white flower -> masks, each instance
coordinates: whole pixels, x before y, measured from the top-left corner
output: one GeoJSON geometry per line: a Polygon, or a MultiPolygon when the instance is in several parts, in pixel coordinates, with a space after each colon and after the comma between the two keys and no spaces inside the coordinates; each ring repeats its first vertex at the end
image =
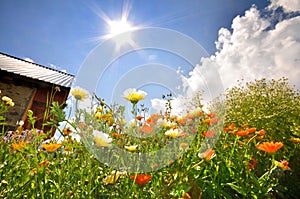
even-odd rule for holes
{"type": "Polygon", "coordinates": [[[16,125],[21,126],[25,125],[24,124],[24,121],[22,120],[18,121],[17,121],[16,125]]]}
{"type": "Polygon", "coordinates": [[[136,103],[141,100],[145,98],[147,95],[147,93],[141,90],[137,90],[134,88],[130,88],[126,89],[123,93],[123,98],[131,102],[132,103],[136,103]]]}
{"type": "Polygon", "coordinates": [[[111,142],[112,142],[112,138],[109,138],[109,135],[100,131],[94,130],[94,133],[93,131],[95,145],[99,147],[106,147],[110,146],[111,142]]]}
{"type": "Polygon", "coordinates": [[[76,100],[83,101],[88,97],[88,91],[85,90],[85,89],[78,87],[74,87],[76,88],[72,88],[70,92],[71,94],[76,100]]]}
{"type": "Polygon", "coordinates": [[[169,129],[169,130],[165,132],[165,135],[169,137],[175,138],[181,135],[182,132],[178,129],[176,128],[174,129],[169,129]]]}

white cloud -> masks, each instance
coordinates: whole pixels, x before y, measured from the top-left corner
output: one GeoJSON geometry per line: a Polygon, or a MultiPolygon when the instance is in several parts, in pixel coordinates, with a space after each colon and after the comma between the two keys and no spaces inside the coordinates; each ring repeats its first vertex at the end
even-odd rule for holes
{"type": "Polygon", "coordinates": [[[283,7],[283,9],[287,12],[293,12],[300,11],[300,1],[298,0],[271,0],[271,3],[269,7],[273,9],[276,9],[278,7],[283,7]]]}
{"type": "MultiPolygon", "coordinates": [[[[216,43],[217,52],[209,57],[202,59],[200,64],[195,67],[188,78],[183,78],[183,86],[186,90],[186,96],[189,97],[197,91],[204,90],[204,102],[209,101],[224,91],[218,83],[220,81],[222,82],[225,89],[236,85],[238,80],[252,81],[259,78],[276,79],[283,77],[288,77],[290,85],[295,85],[300,90],[300,23],[300,16],[296,16],[285,19],[280,19],[278,23],[274,26],[274,16],[266,17],[262,17],[260,12],[254,5],[242,16],[238,16],[232,21],[231,30],[224,28],[220,28],[218,39],[216,43]],[[222,80],[218,80],[219,75],[222,80]]],[[[162,103],[155,101],[155,107],[162,107],[162,103]]],[[[287,3],[287,1],[279,0],[280,3],[287,3]]],[[[183,108],[183,106],[178,107],[183,108]]]]}
{"type": "Polygon", "coordinates": [[[34,61],[30,58],[27,57],[23,59],[28,62],[34,63],[34,61]]]}
{"type": "Polygon", "coordinates": [[[289,78],[291,84],[295,84],[300,89],[300,61],[299,57],[300,53],[300,16],[288,19],[284,19],[276,24],[274,29],[267,29],[271,24],[271,18],[262,18],[256,7],[252,7],[246,11],[244,16],[237,16],[232,23],[232,31],[225,28],[219,29],[219,37],[216,46],[218,50],[215,55],[203,59],[200,65],[195,67],[190,77],[185,81],[194,86],[203,84],[198,71],[214,66],[218,68],[221,77],[225,88],[231,87],[236,84],[237,80],[243,79],[249,81],[259,78],[264,77],[269,79],[273,78],[277,79],[284,76],[289,78]]]}

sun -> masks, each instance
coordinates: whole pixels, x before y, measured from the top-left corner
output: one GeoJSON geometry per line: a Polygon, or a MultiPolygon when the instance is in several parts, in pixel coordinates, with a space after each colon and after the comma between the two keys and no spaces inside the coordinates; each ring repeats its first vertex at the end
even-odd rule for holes
{"type": "Polygon", "coordinates": [[[96,14],[102,19],[105,24],[103,27],[106,34],[103,35],[98,37],[97,36],[97,41],[110,40],[114,42],[116,46],[116,52],[118,52],[122,46],[128,45],[132,46],[136,45],[132,37],[134,37],[134,31],[139,29],[143,27],[135,25],[129,20],[130,11],[132,6],[131,6],[130,2],[126,1],[124,1],[120,18],[112,18],[107,15],[101,8],[97,6],[93,9],[96,14]]]}
{"type": "Polygon", "coordinates": [[[117,21],[113,20],[108,22],[108,37],[112,38],[113,37],[117,35],[125,32],[132,31],[136,29],[136,27],[132,26],[130,22],[129,22],[125,19],[121,19],[123,20],[117,21]]]}

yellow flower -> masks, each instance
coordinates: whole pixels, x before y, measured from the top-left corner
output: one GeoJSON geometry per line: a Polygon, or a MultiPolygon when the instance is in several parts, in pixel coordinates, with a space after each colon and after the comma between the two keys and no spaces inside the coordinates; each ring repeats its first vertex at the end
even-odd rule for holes
{"type": "Polygon", "coordinates": [[[145,98],[147,94],[146,92],[139,90],[134,89],[136,88],[128,88],[130,89],[126,89],[123,94],[123,98],[131,102],[132,103],[136,104],[139,101],[145,98]]]}
{"type": "Polygon", "coordinates": [[[176,123],[175,122],[167,121],[163,121],[158,124],[161,126],[162,126],[167,129],[175,128],[176,127],[176,123]]]}
{"type": "Polygon", "coordinates": [[[25,142],[20,142],[18,143],[13,143],[12,146],[15,150],[22,150],[23,148],[24,147],[28,144],[25,142]]]}
{"type": "Polygon", "coordinates": [[[181,131],[180,133],[179,129],[169,129],[169,130],[165,132],[165,135],[169,137],[175,138],[181,135],[181,131]]]}
{"type": "Polygon", "coordinates": [[[62,144],[57,144],[51,143],[49,144],[42,144],[42,148],[46,150],[46,151],[51,153],[56,151],[58,149],[62,147],[62,144]]]}
{"type": "Polygon", "coordinates": [[[280,162],[275,160],[275,166],[281,168],[283,170],[290,170],[290,167],[288,166],[289,162],[285,160],[283,160],[280,162]]]}
{"type": "Polygon", "coordinates": [[[37,173],[37,168],[33,168],[33,169],[29,171],[29,175],[33,176],[34,175],[37,173]]]}
{"type": "Polygon", "coordinates": [[[292,142],[296,143],[300,143],[300,138],[290,138],[289,140],[292,142]]]}
{"type": "Polygon", "coordinates": [[[133,145],[129,146],[125,146],[123,147],[129,151],[133,152],[136,151],[136,150],[138,146],[139,145],[133,145]]]}
{"type": "Polygon", "coordinates": [[[83,101],[87,98],[88,94],[89,93],[85,90],[79,87],[75,87],[75,88],[71,90],[71,94],[76,100],[83,101]]]}
{"type": "Polygon", "coordinates": [[[99,120],[101,119],[101,114],[102,116],[101,112],[96,111],[98,112],[95,113],[95,117],[99,120]]]}
{"type": "Polygon", "coordinates": [[[3,101],[8,105],[12,107],[14,106],[14,103],[11,98],[7,97],[8,96],[4,96],[2,97],[2,101],[3,101]]]}
{"type": "Polygon", "coordinates": [[[112,140],[113,139],[109,138],[108,134],[106,134],[102,132],[95,130],[93,134],[94,134],[94,141],[96,146],[101,147],[106,147],[110,146],[112,140]]]}
{"type": "Polygon", "coordinates": [[[126,177],[127,173],[126,171],[114,171],[116,170],[112,171],[112,173],[103,179],[103,181],[105,185],[110,184],[115,184],[117,182],[118,178],[122,178],[126,177]]]}

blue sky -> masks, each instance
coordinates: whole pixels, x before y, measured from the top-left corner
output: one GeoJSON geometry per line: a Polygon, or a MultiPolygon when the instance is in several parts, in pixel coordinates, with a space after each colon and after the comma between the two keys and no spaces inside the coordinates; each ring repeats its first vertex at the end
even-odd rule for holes
{"type": "MultiPolygon", "coordinates": [[[[0,51],[20,58],[29,58],[36,63],[62,70],[75,75],[82,74],[82,67],[91,53],[106,41],[102,37],[108,34],[108,26],[103,17],[104,15],[111,20],[120,20],[124,14],[123,9],[128,11],[128,20],[133,26],[144,27],[166,28],[184,34],[202,46],[206,52],[206,56],[197,63],[189,66],[185,61],[168,53],[150,50],[143,52],[137,52],[138,57],[131,54],[121,57],[106,68],[104,75],[98,79],[97,94],[105,99],[113,98],[114,91],[135,79],[142,81],[152,76],[157,77],[156,73],[149,70],[148,74],[138,75],[134,70],[152,62],[162,65],[160,72],[167,75],[166,79],[176,84],[180,79],[182,86],[193,93],[204,88],[208,94],[220,89],[219,81],[225,89],[231,87],[239,80],[251,81],[263,77],[267,79],[285,77],[289,78],[291,84],[300,89],[300,35],[300,0],[150,0],[135,0],[131,1],[113,0],[92,1],[76,0],[40,0],[0,0],[0,51]],[[173,78],[174,70],[182,72],[183,76],[173,78]],[[171,72],[164,72],[165,66],[172,67],[171,72]],[[145,54],[144,60],[140,54],[145,54]],[[202,78],[205,72],[206,77],[202,78]]],[[[165,85],[153,83],[154,90],[162,92],[165,85]],[[158,85],[162,90],[156,89],[158,85]]],[[[151,106],[157,109],[165,104],[157,101],[151,106]]],[[[148,84],[140,85],[139,88],[151,89],[148,84]]],[[[87,75],[86,82],[92,81],[87,75]]],[[[92,76],[94,71],[88,71],[92,76]]]]}
{"type": "Polygon", "coordinates": [[[100,36],[107,34],[106,25],[104,21],[97,15],[97,11],[102,10],[109,18],[117,20],[121,18],[122,11],[122,7],[127,4],[131,5],[131,9],[129,14],[128,19],[132,24],[147,27],[160,27],[172,29],[187,35],[201,44],[209,54],[214,54],[216,50],[214,42],[218,39],[218,30],[222,27],[230,28],[233,18],[242,14],[254,4],[263,9],[269,2],[265,0],[212,0],[208,1],[204,0],[189,0],[185,1],[171,0],[153,0],[149,1],[143,0],[126,1],[118,0],[87,1],[81,0],[46,0],[42,1],[34,0],[28,0],[24,1],[16,0],[0,0],[0,51],[21,58],[30,58],[35,62],[47,66],[55,66],[59,69],[64,69],[68,72],[76,75],[80,66],[91,50],[104,40],[99,39],[100,36]]]}

